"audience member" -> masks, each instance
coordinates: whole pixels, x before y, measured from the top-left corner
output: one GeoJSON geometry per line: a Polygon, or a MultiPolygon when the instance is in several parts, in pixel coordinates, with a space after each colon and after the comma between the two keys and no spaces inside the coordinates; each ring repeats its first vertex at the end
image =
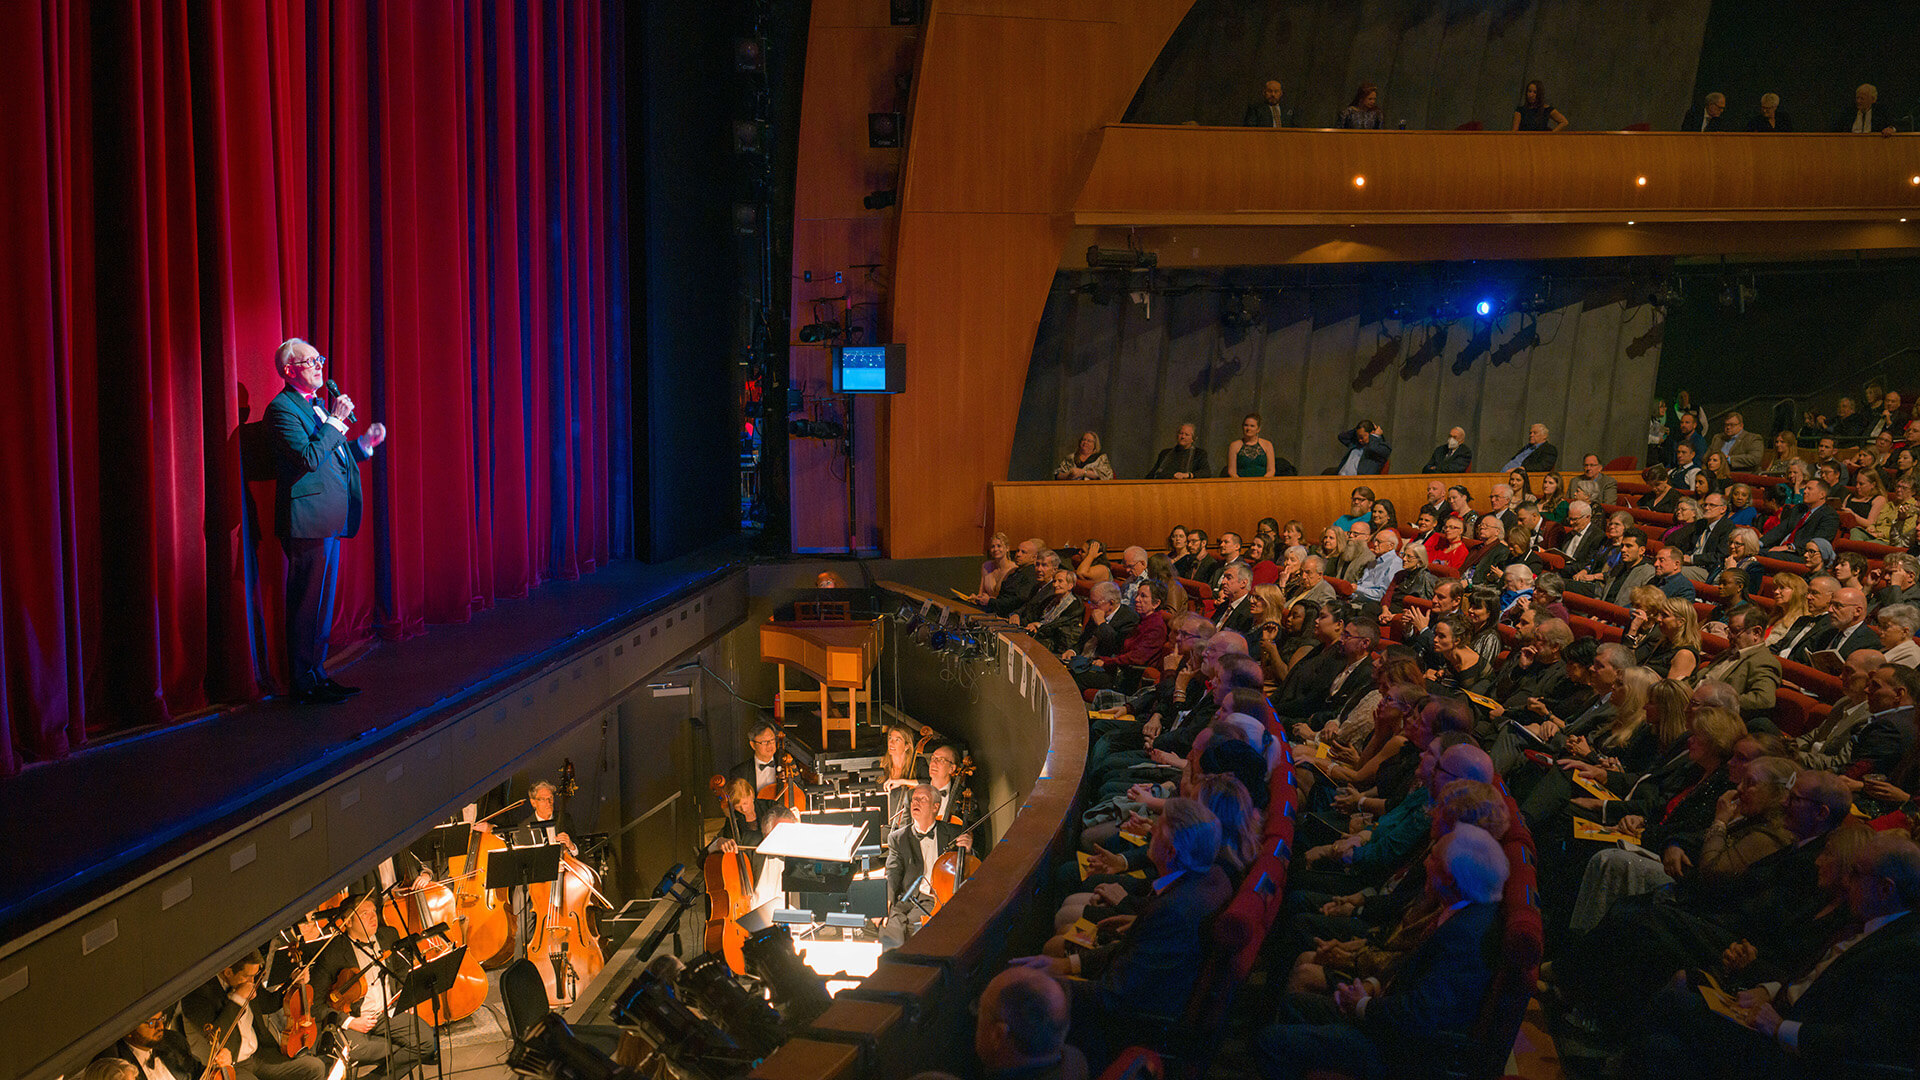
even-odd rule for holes
{"type": "Polygon", "coordinates": [[[1694,133],[1707,133],[1728,130],[1730,125],[1725,115],[1727,100],[1725,94],[1718,92],[1709,92],[1702,102],[1691,107],[1683,118],[1680,131],[1694,133]]]}
{"type": "Polygon", "coordinates": [[[1512,131],[1562,131],[1568,126],[1569,121],[1561,112],[1547,101],[1543,81],[1536,79],[1525,84],[1521,101],[1515,106],[1512,131]]]}
{"type": "Polygon", "coordinates": [[[1247,634],[1252,631],[1253,615],[1249,601],[1254,584],[1251,568],[1244,562],[1236,562],[1227,566],[1220,577],[1220,588],[1217,594],[1214,623],[1217,628],[1247,634]]]}
{"type": "Polygon", "coordinates": [[[1779,107],[1780,99],[1777,93],[1767,92],[1760,98],[1759,111],[1746,125],[1744,130],[1748,132],[1770,133],[1775,132],[1790,132],[1794,130],[1789,114],[1779,107]]]}
{"type": "Polygon", "coordinates": [[[1114,472],[1108,456],[1101,448],[1100,438],[1095,432],[1085,431],[1080,437],[1076,450],[1068,454],[1056,468],[1055,478],[1063,480],[1108,480],[1113,478],[1114,472]]]}
{"type": "Polygon", "coordinates": [[[969,599],[993,615],[1009,615],[1025,605],[1040,589],[1041,581],[1036,564],[1040,552],[1046,549],[1044,539],[1030,538],[1017,544],[1012,555],[1014,567],[1002,577],[997,591],[990,596],[983,591],[969,599]]]}
{"type": "Polygon", "coordinates": [[[1362,420],[1353,429],[1340,432],[1337,439],[1347,452],[1336,470],[1337,474],[1347,476],[1380,474],[1385,472],[1391,449],[1381,429],[1370,420],[1362,420]]]}
{"type": "Polygon", "coordinates": [[[1877,105],[1878,93],[1877,88],[1871,84],[1863,84],[1856,89],[1853,109],[1848,113],[1844,122],[1836,126],[1836,131],[1856,133],[1877,133],[1890,136],[1898,132],[1898,126],[1888,110],[1877,105]]]}
{"type": "Polygon", "coordinates": [[[1826,482],[1816,479],[1807,481],[1802,487],[1802,503],[1796,512],[1783,512],[1780,522],[1760,538],[1761,547],[1768,556],[1791,562],[1803,562],[1802,547],[1807,540],[1816,538],[1830,542],[1838,536],[1839,522],[1837,513],[1827,502],[1831,488],[1826,482]]]}
{"type": "Polygon", "coordinates": [[[1271,477],[1276,475],[1277,456],[1270,441],[1260,436],[1261,421],[1258,414],[1250,413],[1243,418],[1241,438],[1232,442],[1228,449],[1227,475],[1231,477],[1271,477]]]}
{"type": "Polygon", "coordinates": [[[1377,602],[1382,600],[1389,585],[1402,568],[1403,562],[1398,553],[1399,539],[1397,532],[1391,529],[1383,531],[1373,539],[1372,550],[1375,556],[1355,584],[1355,593],[1377,602]]]}
{"type": "Polygon", "coordinates": [[[1466,473],[1472,471],[1472,448],[1467,445],[1464,429],[1456,426],[1449,430],[1447,441],[1434,449],[1427,464],[1421,470],[1426,473],[1466,473]]]}
{"type": "Polygon", "coordinates": [[[982,564],[980,586],[972,600],[977,604],[998,595],[1001,581],[1018,565],[1011,553],[1007,533],[996,531],[989,540],[987,560],[982,564]]]}
{"type": "Polygon", "coordinates": [[[1895,603],[1880,608],[1874,617],[1874,625],[1880,648],[1887,662],[1910,668],[1920,666],[1920,645],[1915,642],[1915,634],[1920,631],[1920,608],[1910,603],[1895,603]]]}
{"type": "Polygon", "coordinates": [[[1281,128],[1288,126],[1282,106],[1283,86],[1279,79],[1269,79],[1264,83],[1262,99],[1248,105],[1243,116],[1243,127],[1281,128]]]}
{"type": "Polygon", "coordinates": [[[1557,463],[1558,449],[1548,440],[1549,432],[1545,423],[1534,423],[1529,430],[1527,443],[1500,468],[1503,473],[1521,467],[1530,473],[1552,472],[1557,463]]]}
{"type": "Polygon", "coordinates": [[[1152,468],[1146,475],[1146,479],[1184,479],[1211,477],[1205,448],[1196,445],[1196,429],[1192,423],[1183,423],[1177,428],[1175,444],[1160,451],[1152,468]]]}
{"type": "Polygon", "coordinates": [[[1371,525],[1372,511],[1376,498],[1372,488],[1365,486],[1354,487],[1350,495],[1350,510],[1334,520],[1334,526],[1349,531],[1355,522],[1366,521],[1371,525]]]}
{"type": "Polygon", "coordinates": [[[1072,569],[1059,568],[1052,573],[1049,588],[1036,592],[1035,597],[1015,615],[1015,620],[1048,650],[1057,653],[1066,649],[1079,637],[1085,620],[1085,607],[1075,594],[1076,576],[1072,569]]]}
{"type": "Polygon", "coordinates": [[[1081,1051],[1067,1043],[1070,1016],[1067,996],[1060,981],[1030,967],[1010,967],[992,979],[980,996],[974,1047],[986,1080],[1085,1080],[1090,1071],[1081,1051]]]}
{"type": "Polygon", "coordinates": [[[1333,126],[1340,129],[1361,130],[1377,130],[1383,127],[1383,116],[1380,106],[1378,87],[1370,82],[1363,82],[1357,90],[1350,104],[1339,113],[1333,126]]]}
{"type": "Polygon", "coordinates": [[[1765,450],[1762,440],[1759,434],[1745,430],[1743,415],[1737,411],[1728,413],[1723,423],[1723,436],[1714,446],[1724,457],[1729,468],[1734,471],[1751,471],[1759,465],[1765,450]]]}
{"type": "Polygon", "coordinates": [[[1420,509],[1432,512],[1436,523],[1444,518],[1449,510],[1449,501],[1446,484],[1439,480],[1432,480],[1427,483],[1426,500],[1420,509]]]}

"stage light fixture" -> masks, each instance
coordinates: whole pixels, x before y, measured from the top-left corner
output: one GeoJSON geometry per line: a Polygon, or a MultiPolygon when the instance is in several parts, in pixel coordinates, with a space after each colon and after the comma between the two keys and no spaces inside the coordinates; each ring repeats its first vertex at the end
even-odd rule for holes
{"type": "Polygon", "coordinates": [[[614,999],[611,1011],[616,1022],[638,1028],[643,1036],[678,1066],[697,1077],[714,1080],[739,1076],[758,1064],[760,1057],[747,1050],[717,1024],[695,1012],[675,996],[672,987],[651,964],[614,999]]]}
{"type": "Polygon", "coordinates": [[[749,972],[769,987],[774,1003],[789,1030],[811,1023],[832,1004],[824,976],[808,967],[795,949],[791,933],[785,925],[775,925],[750,934],[741,948],[749,972]]]}
{"type": "Polygon", "coordinates": [[[552,1080],[617,1080],[626,1072],[603,1052],[581,1040],[557,1012],[551,1013],[523,1037],[517,1040],[507,1056],[507,1065],[517,1074],[552,1080]]]}
{"type": "Polygon", "coordinates": [[[1357,188],[1364,188],[1367,182],[1365,175],[1355,175],[1352,180],[1353,186],[1357,188]]]}
{"type": "MultiPolygon", "coordinates": [[[[761,1056],[771,1053],[784,1041],[780,1014],[766,1001],[750,993],[738,982],[720,954],[710,952],[698,957],[687,966],[677,979],[677,988],[693,1006],[715,1021],[744,1048],[761,1056]]],[[[785,933],[783,928],[769,928],[762,934],[774,930],[785,933]]]]}
{"type": "Polygon", "coordinates": [[[870,193],[863,198],[863,205],[866,210],[881,210],[892,206],[896,203],[897,196],[895,190],[881,190],[870,193]]]}
{"type": "Polygon", "coordinates": [[[1088,248],[1086,257],[1087,265],[1091,268],[1145,269],[1157,268],[1157,253],[1123,248],[1106,248],[1095,245],[1088,248]]]}
{"type": "Polygon", "coordinates": [[[765,145],[766,123],[755,120],[736,120],[733,125],[733,136],[735,151],[742,154],[757,154],[762,152],[765,145]]]}
{"type": "Polygon", "coordinates": [[[828,440],[838,440],[844,438],[846,433],[844,425],[836,421],[826,421],[802,419],[790,420],[788,426],[789,434],[795,437],[828,440]]]}
{"type": "Polygon", "coordinates": [[[735,41],[734,54],[736,71],[743,73],[764,72],[766,64],[765,45],[762,41],[752,38],[740,38],[735,41]]]}
{"type": "Polygon", "coordinates": [[[1636,177],[1636,186],[1643,187],[1647,186],[1648,180],[1646,176],[1642,175],[1636,177]]]}
{"type": "Polygon", "coordinates": [[[1482,318],[1487,318],[1491,317],[1495,309],[1495,305],[1492,300],[1482,298],[1475,306],[1475,311],[1478,316],[1482,318]]]}
{"type": "Polygon", "coordinates": [[[801,343],[816,344],[830,341],[845,334],[845,329],[841,324],[833,322],[816,322],[802,327],[798,336],[801,343]]]}

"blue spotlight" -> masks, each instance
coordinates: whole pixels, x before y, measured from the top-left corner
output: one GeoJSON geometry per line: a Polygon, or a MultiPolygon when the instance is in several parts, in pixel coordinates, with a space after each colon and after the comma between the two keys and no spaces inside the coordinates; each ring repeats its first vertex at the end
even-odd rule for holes
{"type": "Polygon", "coordinates": [[[1489,299],[1482,299],[1476,304],[1475,309],[1476,314],[1483,318],[1489,317],[1492,313],[1494,309],[1493,301],[1489,299]]]}

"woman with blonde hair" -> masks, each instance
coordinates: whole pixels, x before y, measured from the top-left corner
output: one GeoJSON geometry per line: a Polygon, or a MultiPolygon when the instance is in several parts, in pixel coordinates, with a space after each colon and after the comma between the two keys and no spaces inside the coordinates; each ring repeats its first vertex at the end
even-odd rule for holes
{"type": "Polygon", "coordinates": [[[1771,575],[1772,598],[1775,602],[1776,610],[1772,621],[1768,623],[1765,644],[1771,646],[1786,636],[1803,619],[1809,617],[1807,603],[1808,585],[1805,579],[1791,572],[1782,572],[1771,575]]]}
{"type": "Polygon", "coordinates": [[[1011,556],[1011,545],[1006,532],[997,532],[990,536],[987,553],[989,558],[982,564],[979,593],[989,598],[997,597],[1003,580],[1017,565],[1011,556]]]}
{"type": "Polygon", "coordinates": [[[1056,469],[1055,479],[1066,480],[1111,480],[1114,475],[1109,456],[1102,450],[1099,435],[1090,430],[1082,433],[1076,450],[1064,457],[1056,469]]]}
{"type": "Polygon", "coordinates": [[[1644,666],[1634,666],[1622,672],[1614,701],[1615,713],[1608,726],[1593,737],[1571,736],[1566,740],[1566,750],[1570,755],[1615,771],[1640,772],[1638,763],[1651,755],[1657,747],[1656,734],[1648,724],[1652,693],[1662,686],[1678,687],[1681,701],[1680,720],[1684,722],[1685,705],[1688,695],[1685,684],[1675,680],[1662,680],[1656,672],[1644,666]]]}
{"type": "MultiPolygon", "coordinates": [[[[1635,589],[1636,607],[1643,605],[1660,637],[1641,661],[1663,677],[1685,681],[1691,678],[1701,662],[1703,647],[1696,610],[1690,600],[1661,596],[1643,597],[1640,589],[1635,589]]],[[[1642,586],[1657,593],[1657,587],[1642,586]]]]}

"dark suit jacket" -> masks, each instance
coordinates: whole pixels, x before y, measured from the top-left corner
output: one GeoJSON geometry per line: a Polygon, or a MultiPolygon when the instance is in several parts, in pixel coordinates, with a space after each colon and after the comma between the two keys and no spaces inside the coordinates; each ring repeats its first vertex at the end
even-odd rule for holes
{"type": "Polygon", "coordinates": [[[1389,1061],[1414,1061],[1435,1041],[1469,1033],[1479,1018],[1481,1005],[1491,985],[1500,947],[1499,904],[1474,902],[1453,913],[1399,965],[1387,992],[1369,1002],[1362,1027],[1371,1037],[1383,1042],[1389,1061]]]}
{"type": "Polygon", "coordinates": [[[264,414],[274,452],[276,474],[275,533],[282,538],[350,537],[356,534],[360,520],[362,500],[358,463],[366,459],[357,442],[348,438],[332,425],[321,421],[299,393],[286,387],[269,402],[264,414]]]}
{"type": "Polygon", "coordinates": [[[1118,653],[1139,622],[1139,614],[1129,607],[1121,606],[1103,623],[1088,622],[1079,639],[1074,646],[1076,653],[1092,656],[1108,657],[1118,653]]]}
{"type": "MultiPolygon", "coordinates": [[[[1337,437],[1343,449],[1350,452],[1358,447],[1362,452],[1356,465],[1356,475],[1376,475],[1382,472],[1391,454],[1391,446],[1377,433],[1373,434],[1365,445],[1361,446],[1356,435],[1352,429],[1341,431],[1337,437]]],[[[1343,453],[1340,460],[1343,465],[1348,454],[1343,453]]]]}
{"type": "Polygon", "coordinates": [[[1193,478],[1211,477],[1205,448],[1196,445],[1183,452],[1177,447],[1169,447],[1161,450],[1152,468],[1146,475],[1146,479],[1172,479],[1175,472],[1186,472],[1193,478]]]}
{"type": "Polygon", "coordinates": [[[1596,514],[1581,534],[1567,534],[1562,540],[1562,551],[1566,558],[1566,574],[1570,575],[1587,567],[1605,542],[1605,527],[1596,514]]]}
{"type": "Polygon", "coordinates": [[[999,593],[988,601],[985,610],[996,615],[1010,615],[1024,605],[1039,590],[1041,585],[1037,568],[1032,564],[1017,566],[1003,578],[999,593]]]}
{"type": "MultiPolygon", "coordinates": [[[[205,982],[181,1001],[184,1022],[190,1029],[203,1036],[207,1027],[223,1032],[232,1024],[242,1009],[230,999],[216,977],[205,982]]],[[[256,1053],[262,1060],[274,1062],[287,1060],[271,1034],[261,1022],[263,1016],[278,1011],[284,1004],[283,995],[261,987],[251,1002],[254,1030],[258,1045],[256,1053]]],[[[236,1026],[221,1044],[237,1057],[242,1041],[240,1032],[236,1026]]],[[[316,977],[313,984],[317,987],[330,986],[331,982],[322,982],[316,977]]]]}
{"type": "Polygon", "coordinates": [[[1913,1003],[1920,994],[1920,917],[1909,911],[1854,944],[1817,977],[1796,1002],[1778,1010],[1783,1019],[1801,1022],[1798,1044],[1809,1075],[1821,1075],[1815,1063],[1840,1059],[1864,1059],[1912,1067],[1918,1028],[1914,1023],[1913,1003]]]}
{"type": "Polygon", "coordinates": [[[1243,114],[1243,126],[1252,127],[1286,127],[1284,102],[1281,106],[1281,118],[1279,123],[1275,124],[1273,116],[1273,108],[1263,99],[1248,104],[1243,114]]]}
{"type": "Polygon", "coordinates": [[[1254,618],[1251,611],[1250,596],[1243,596],[1230,608],[1221,607],[1216,609],[1216,623],[1221,629],[1233,631],[1251,637],[1254,625],[1254,618]]]}
{"type": "Polygon", "coordinates": [[[1796,513],[1783,514],[1781,521],[1762,538],[1762,549],[1771,548],[1784,542],[1790,535],[1796,545],[1802,545],[1813,538],[1823,539],[1831,543],[1839,533],[1839,519],[1832,503],[1828,502],[1810,510],[1803,503],[1796,513]]]}
{"type": "Polygon", "coordinates": [[[1852,762],[1845,772],[1856,777],[1872,773],[1890,774],[1916,743],[1916,730],[1914,709],[1902,706],[1879,716],[1872,716],[1854,733],[1852,762]]]}
{"type": "MultiPolygon", "coordinates": [[[[184,1036],[179,1031],[169,1028],[154,1052],[178,1080],[197,1080],[205,1068],[203,1064],[191,1051],[184,1036]]],[[[139,1067],[140,1062],[136,1050],[123,1038],[94,1059],[115,1058],[129,1062],[139,1067]]]]}
{"type": "Polygon", "coordinates": [[[1729,553],[1731,533],[1736,527],[1728,516],[1723,516],[1720,520],[1697,531],[1682,553],[1689,563],[1709,569],[1715,577],[1729,553]],[[1700,545],[1704,535],[1704,549],[1699,558],[1695,559],[1692,553],[1695,547],[1700,545]]]}
{"type": "Polygon", "coordinates": [[[1839,652],[1843,659],[1862,649],[1870,648],[1877,650],[1881,648],[1878,636],[1865,619],[1845,634],[1839,636],[1827,647],[1839,652]]]}
{"type": "Polygon", "coordinates": [[[1206,583],[1216,594],[1219,590],[1219,581],[1226,564],[1222,561],[1207,554],[1194,562],[1189,574],[1185,576],[1190,580],[1206,583]]]}
{"type": "Polygon", "coordinates": [[[1811,653],[1825,649],[1839,636],[1830,613],[1803,616],[1790,627],[1782,642],[1792,642],[1791,648],[1784,654],[1786,659],[1805,664],[1811,653]]]}
{"type": "Polygon", "coordinates": [[[1655,573],[1650,561],[1643,557],[1640,561],[1630,566],[1623,560],[1614,566],[1602,583],[1598,599],[1623,607],[1631,606],[1631,591],[1641,585],[1651,583],[1655,573]]]}
{"type": "MultiPolygon", "coordinates": [[[[1744,127],[1744,131],[1761,133],[1778,132],[1792,132],[1794,128],[1788,112],[1776,106],[1773,126],[1768,125],[1765,116],[1755,115],[1744,127]]],[[[1847,126],[1850,130],[1852,121],[1850,117],[1847,126]]]]}
{"type": "MultiPolygon", "coordinates": [[[[1541,444],[1533,450],[1521,466],[1530,474],[1536,474],[1553,471],[1558,462],[1558,448],[1549,441],[1541,444]]],[[[1525,444],[1516,451],[1516,455],[1526,450],[1525,444]]]]}
{"type": "Polygon", "coordinates": [[[1465,473],[1471,471],[1472,459],[1472,448],[1464,443],[1450,450],[1444,443],[1435,448],[1428,462],[1421,471],[1425,473],[1465,473]]]}
{"type": "Polygon", "coordinates": [[[1697,103],[1688,110],[1684,117],[1679,130],[1687,133],[1718,132],[1731,130],[1731,122],[1728,114],[1724,109],[1718,117],[1705,117],[1704,103],[1697,103]],[[1705,128],[1701,126],[1705,118],[1705,128]]]}
{"type": "MultiPolygon", "coordinates": [[[[1894,116],[1890,108],[1876,102],[1870,112],[1871,130],[1876,133],[1890,127],[1896,130],[1903,130],[1898,118],[1894,116]]],[[[1837,116],[1833,131],[1850,134],[1858,115],[1859,109],[1850,108],[1837,116]]]]}
{"type": "Polygon", "coordinates": [[[1106,1007],[1119,1011],[1177,1015],[1190,995],[1204,949],[1203,933],[1208,920],[1229,903],[1234,889],[1224,870],[1215,864],[1202,874],[1186,873],[1163,892],[1148,896],[1132,924],[1119,941],[1082,955],[1082,975],[1096,983],[1097,993],[1106,1007]]]}
{"type": "MultiPolygon", "coordinates": [[[[1072,597],[1066,608],[1054,619],[1043,622],[1031,635],[1050,651],[1063,651],[1078,637],[1085,621],[1085,604],[1076,597],[1072,597]]],[[[1033,621],[1040,621],[1055,599],[1049,592],[1040,594],[1022,610],[1020,620],[1023,625],[1033,621]]]]}
{"type": "MultiPolygon", "coordinates": [[[[918,842],[913,839],[914,826],[910,822],[888,835],[886,869],[889,903],[899,901],[906,890],[928,869],[924,864],[918,842]]],[[[960,834],[960,827],[936,819],[933,829],[940,853],[944,853],[960,834]]]]}

